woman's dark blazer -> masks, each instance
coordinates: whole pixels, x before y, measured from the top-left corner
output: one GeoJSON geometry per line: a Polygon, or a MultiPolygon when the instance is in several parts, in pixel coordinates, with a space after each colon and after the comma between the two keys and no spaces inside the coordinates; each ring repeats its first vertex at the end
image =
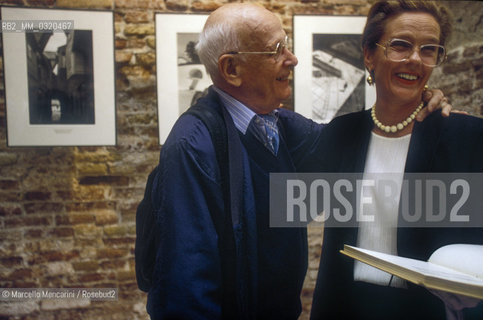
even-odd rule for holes
{"type": "MultiPolygon", "coordinates": [[[[373,286],[377,292],[356,288],[353,278],[353,259],[348,258],[339,253],[344,244],[357,245],[357,228],[325,228],[320,265],[316,288],[314,294],[311,319],[360,319],[369,318],[404,319],[408,317],[412,319],[437,319],[444,316],[444,307],[440,300],[421,287],[409,284],[409,290],[392,290],[386,287],[373,286]],[[375,305],[374,309],[366,306],[375,305]],[[402,296],[396,292],[403,292],[402,296]]],[[[430,173],[459,172],[464,173],[483,172],[483,119],[464,115],[452,114],[447,118],[442,117],[440,112],[434,112],[421,123],[416,121],[412,134],[405,169],[405,173],[432,172],[430,173]]],[[[300,171],[313,172],[336,172],[359,173],[363,172],[373,124],[369,111],[361,111],[336,118],[328,125],[318,148],[301,167],[300,171]]],[[[476,243],[483,244],[483,229],[473,228],[398,228],[398,255],[427,261],[432,252],[444,245],[454,243],[476,243]]]]}

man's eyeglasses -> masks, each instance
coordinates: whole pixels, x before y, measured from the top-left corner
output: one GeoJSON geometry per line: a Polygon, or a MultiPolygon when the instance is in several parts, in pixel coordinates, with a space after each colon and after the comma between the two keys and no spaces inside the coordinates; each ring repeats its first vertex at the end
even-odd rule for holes
{"type": "Polygon", "coordinates": [[[289,40],[288,36],[285,36],[284,40],[281,41],[277,43],[274,51],[251,52],[239,51],[233,51],[228,53],[233,54],[253,54],[268,55],[272,55],[275,60],[278,60],[279,58],[283,53],[284,49],[288,46],[288,42],[289,40]]]}
{"type": "MultiPolygon", "coordinates": [[[[399,62],[406,61],[412,54],[414,50],[414,45],[410,42],[405,40],[399,39],[390,39],[384,46],[376,42],[376,45],[384,49],[386,58],[390,60],[395,62],[399,62]]],[[[419,55],[423,64],[429,67],[434,67],[438,66],[442,64],[446,58],[445,49],[443,46],[435,44],[426,44],[418,46],[419,55]]]]}

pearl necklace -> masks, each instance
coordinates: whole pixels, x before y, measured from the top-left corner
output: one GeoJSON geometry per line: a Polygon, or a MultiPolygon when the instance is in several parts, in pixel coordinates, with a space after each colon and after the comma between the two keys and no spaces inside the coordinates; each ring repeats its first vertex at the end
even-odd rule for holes
{"type": "Polygon", "coordinates": [[[373,105],[371,112],[371,116],[374,123],[379,129],[386,132],[387,133],[394,133],[402,130],[414,120],[416,116],[422,108],[423,106],[423,102],[420,103],[420,104],[408,118],[403,121],[391,126],[387,125],[383,125],[376,117],[375,110],[376,104],[373,105]]]}

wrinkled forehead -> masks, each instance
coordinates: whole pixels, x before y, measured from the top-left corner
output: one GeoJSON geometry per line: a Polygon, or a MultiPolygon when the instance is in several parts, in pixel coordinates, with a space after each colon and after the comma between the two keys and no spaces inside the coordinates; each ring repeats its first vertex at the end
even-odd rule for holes
{"type": "Polygon", "coordinates": [[[414,40],[413,37],[424,38],[426,41],[439,43],[441,28],[435,17],[431,13],[416,11],[411,12],[403,12],[387,19],[384,27],[384,31],[380,40],[390,37],[397,37],[409,40],[414,40]]]}
{"type": "Polygon", "coordinates": [[[258,48],[273,44],[283,39],[285,34],[283,30],[281,22],[277,16],[267,10],[264,10],[255,15],[247,17],[239,26],[238,33],[240,36],[240,40],[243,44],[253,48],[257,47],[258,48]]]}

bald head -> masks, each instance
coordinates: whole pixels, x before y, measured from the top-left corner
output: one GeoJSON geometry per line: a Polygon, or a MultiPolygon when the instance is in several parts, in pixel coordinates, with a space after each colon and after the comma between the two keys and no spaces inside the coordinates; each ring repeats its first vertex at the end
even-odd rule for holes
{"type": "Polygon", "coordinates": [[[271,13],[261,5],[254,3],[229,3],[231,4],[226,4],[220,7],[211,13],[207,21],[207,24],[221,20],[226,20],[224,19],[233,20],[239,20],[237,19],[232,19],[235,17],[243,19],[247,19],[261,12],[266,12],[271,13]]]}
{"type": "Polygon", "coordinates": [[[282,28],[280,21],[274,14],[260,5],[249,3],[230,3],[222,6],[211,13],[206,22],[198,42],[197,49],[199,57],[214,81],[216,81],[218,70],[218,59],[222,54],[234,51],[248,50],[256,45],[263,35],[274,28],[282,28]]]}
{"type": "Polygon", "coordinates": [[[249,29],[256,28],[259,23],[265,19],[267,19],[278,22],[278,20],[274,14],[262,6],[254,3],[233,3],[222,6],[211,13],[205,25],[205,28],[209,28],[213,25],[221,23],[224,24],[231,24],[236,28],[249,29]]]}

